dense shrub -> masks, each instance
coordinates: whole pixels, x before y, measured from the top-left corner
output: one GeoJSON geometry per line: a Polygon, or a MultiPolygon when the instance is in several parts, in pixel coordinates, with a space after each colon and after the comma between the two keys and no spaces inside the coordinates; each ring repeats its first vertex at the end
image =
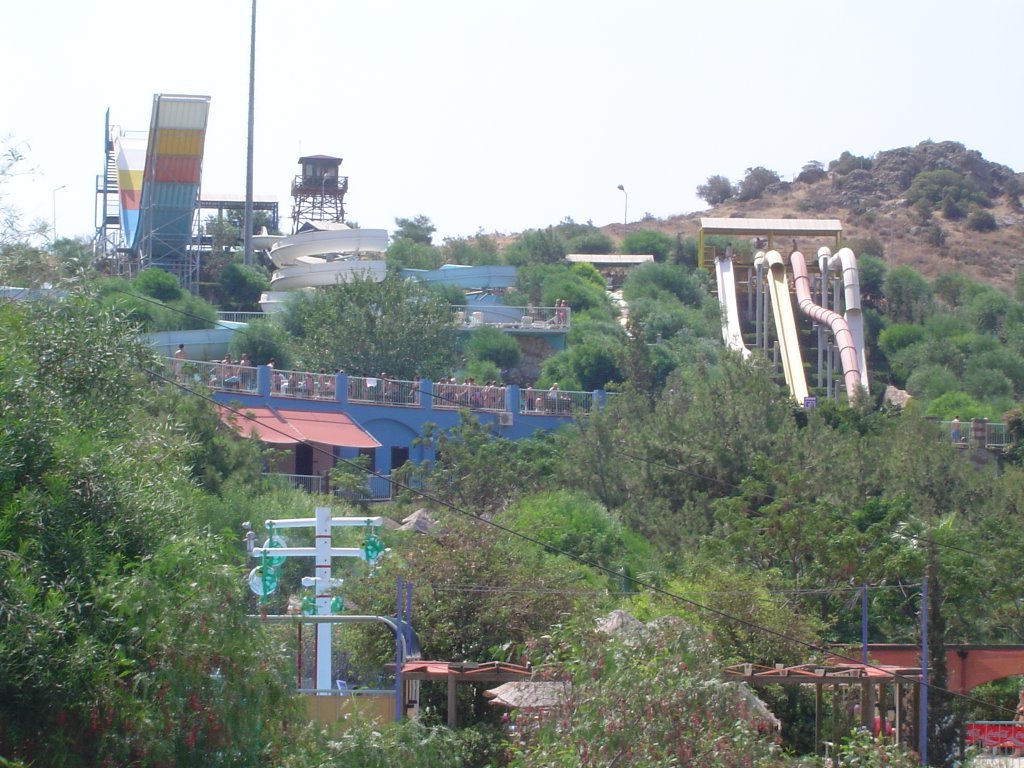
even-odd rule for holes
{"type": "Polygon", "coordinates": [[[981,209],[975,209],[969,215],[965,224],[969,229],[980,232],[986,232],[997,230],[998,226],[995,218],[991,212],[981,209]]]}
{"type": "Polygon", "coordinates": [[[132,282],[132,286],[139,294],[163,301],[173,301],[182,297],[183,292],[179,285],[177,278],[165,270],[157,268],[149,268],[140,272],[132,282]]]}
{"type": "Polygon", "coordinates": [[[630,232],[624,237],[621,249],[622,253],[633,254],[652,254],[656,262],[665,262],[674,249],[674,241],[671,236],[658,231],[641,229],[630,232]]]}
{"type": "Polygon", "coordinates": [[[937,206],[947,200],[954,204],[964,204],[973,203],[988,208],[992,203],[972,179],[954,171],[944,170],[927,171],[917,174],[912,181],[907,193],[907,202],[912,205],[924,198],[933,205],[937,206]]]}
{"type": "Polygon", "coordinates": [[[839,175],[845,175],[856,170],[870,170],[872,166],[872,161],[868,158],[854,155],[848,151],[844,151],[838,159],[834,160],[829,163],[828,170],[839,175]]]}

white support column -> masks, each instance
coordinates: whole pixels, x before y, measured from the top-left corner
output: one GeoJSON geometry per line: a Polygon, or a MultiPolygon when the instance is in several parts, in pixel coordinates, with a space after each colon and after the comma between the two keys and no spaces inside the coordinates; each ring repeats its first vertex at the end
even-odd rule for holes
{"type": "MultiPolygon", "coordinates": [[[[315,511],[316,524],[315,531],[315,599],[317,616],[331,615],[331,597],[329,593],[331,578],[331,509],[326,507],[318,507],[315,511]]],[[[332,625],[328,622],[322,622],[317,625],[316,638],[316,686],[319,696],[332,689],[332,625]]]]}

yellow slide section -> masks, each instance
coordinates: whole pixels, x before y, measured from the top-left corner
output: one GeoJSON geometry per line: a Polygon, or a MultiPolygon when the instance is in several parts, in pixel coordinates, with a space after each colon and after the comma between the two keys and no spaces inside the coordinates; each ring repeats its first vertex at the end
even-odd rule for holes
{"type": "Polygon", "coordinates": [[[766,254],[759,252],[755,257],[755,263],[762,259],[767,268],[768,286],[778,340],[785,379],[792,395],[801,406],[809,395],[800,351],[791,297],[783,259],[777,251],[773,250],[766,254]]]}

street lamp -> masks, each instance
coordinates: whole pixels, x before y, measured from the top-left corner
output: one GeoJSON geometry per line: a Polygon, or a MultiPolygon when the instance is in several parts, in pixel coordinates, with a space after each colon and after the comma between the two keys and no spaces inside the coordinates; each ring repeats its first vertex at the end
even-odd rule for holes
{"type": "Polygon", "coordinates": [[[252,0],[251,15],[248,109],[246,175],[246,194],[243,219],[243,263],[248,266],[253,264],[253,166],[254,144],[255,56],[256,34],[256,0],[252,0]]]}
{"type": "Polygon", "coordinates": [[[621,183],[617,188],[624,193],[624,223],[623,234],[625,235],[627,231],[628,225],[628,194],[624,187],[621,183]]]}
{"type": "Polygon", "coordinates": [[[62,185],[52,190],[53,209],[52,222],[53,242],[55,243],[57,239],[57,218],[56,195],[57,192],[66,188],[66,185],[62,185]]]}

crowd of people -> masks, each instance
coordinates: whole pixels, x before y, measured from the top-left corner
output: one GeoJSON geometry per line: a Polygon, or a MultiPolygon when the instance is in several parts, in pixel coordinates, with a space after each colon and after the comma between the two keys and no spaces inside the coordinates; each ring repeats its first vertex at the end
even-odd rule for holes
{"type": "MultiPolygon", "coordinates": [[[[506,386],[495,380],[489,380],[479,385],[472,376],[461,380],[452,376],[434,381],[432,391],[434,408],[464,408],[499,411],[506,410],[506,386]]],[[[418,375],[411,381],[396,379],[384,371],[376,376],[352,376],[348,378],[348,398],[353,401],[397,405],[419,405],[421,401],[421,380],[418,375]]],[[[267,363],[270,373],[271,392],[275,395],[319,399],[334,399],[337,376],[344,372],[339,369],[330,372],[323,368],[316,372],[306,372],[277,370],[275,359],[271,357],[267,363]]],[[[227,353],[224,358],[209,365],[207,382],[211,388],[244,391],[256,391],[256,368],[244,352],[237,362],[227,353]]],[[[560,390],[555,382],[549,389],[536,390],[530,383],[521,389],[521,405],[523,413],[564,414],[571,412],[571,397],[560,390]]],[[[184,383],[186,355],[183,344],[174,352],[172,370],[176,380],[184,383]]]]}

